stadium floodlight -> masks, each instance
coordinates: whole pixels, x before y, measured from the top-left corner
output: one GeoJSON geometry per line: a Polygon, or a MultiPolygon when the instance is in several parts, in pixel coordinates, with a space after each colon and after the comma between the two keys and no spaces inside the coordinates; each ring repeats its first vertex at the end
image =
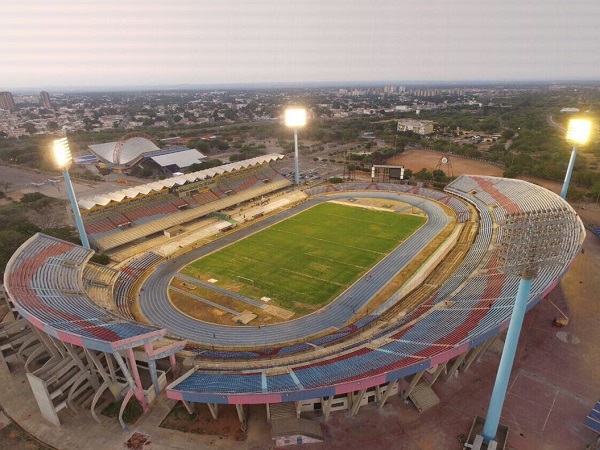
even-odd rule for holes
{"type": "Polygon", "coordinates": [[[83,247],[90,250],[90,245],[85,230],[80,212],[77,203],[74,191],[68,170],[69,170],[73,160],[67,138],[65,137],[53,141],[53,152],[56,165],[58,169],[62,171],[66,187],[74,217],[76,225],[83,247]]]}
{"type": "Polygon", "coordinates": [[[538,211],[507,214],[502,229],[498,260],[500,264],[498,269],[507,274],[521,277],[513,308],[502,354],[482,433],[483,441],[487,443],[495,440],[512,367],[523,321],[530,295],[532,285],[540,269],[550,267],[563,266],[567,263],[570,246],[569,236],[575,235],[579,226],[573,210],[567,207],[538,211]]]}
{"type": "Polygon", "coordinates": [[[298,140],[297,133],[298,128],[304,127],[306,124],[306,109],[302,108],[288,108],[285,112],[285,123],[287,127],[293,128],[294,132],[295,158],[295,184],[300,185],[299,170],[298,140]]]}
{"type": "Polygon", "coordinates": [[[285,122],[287,127],[294,128],[298,128],[302,127],[306,125],[306,110],[302,108],[288,108],[285,112],[285,122]]]}
{"type": "Polygon", "coordinates": [[[566,140],[574,145],[583,145],[587,143],[589,139],[591,132],[591,121],[584,119],[571,119],[568,124],[567,132],[566,136],[566,140]]]}
{"type": "Polygon", "coordinates": [[[566,199],[566,197],[577,153],[577,145],[584,145],[588,142],[591,132],[591,121],[584,119],[571,119],[568,124],[566,136],[566,139],[573,147],[561,193],[561,198],[566,199]]]}
{"type": "Polygon", "coordinates": [[[67,170],[70,168],[72,161],[72,157],[69,146],[68,141],[66,137],[53,141],[53,149],[54,157],[56,164],[57,168],[61,170],[67,170]]]}

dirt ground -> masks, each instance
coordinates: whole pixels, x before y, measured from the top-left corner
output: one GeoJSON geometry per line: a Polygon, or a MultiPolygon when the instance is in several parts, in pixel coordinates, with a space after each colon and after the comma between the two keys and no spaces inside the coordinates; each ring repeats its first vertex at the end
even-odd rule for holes
{"type": "Polygon", "coordinates": [[[441,169],[449,176],[458,176],[464,174],[475,174],[493,176],[502,176],[503,169],[494,165],[450,155],[446,155],[442,153],[430,151],[423,149],[409,149],[400,155],[388,160],[388,164],[395,165],[402,165],[406,168],[415,172],[425,168],[431,171],[437,169],[441,169]],[[441,164],[441,160],[445,155],[448,160],[448,164],[441,164]]]}
{"type": "Polygon", "coordinates": [[[234,405],[219,405],[219,416],[218,420],[213,419],[207,406],[203,404],[194,406],[194,414],[190,415],[181,403],[177,403],[160,425],[160,427],[191,433],[215,436],[216,439],[223,440],[243,441],[246,440],[246,433],[240,429],[240,423],[238,418],[236,409],[234,405]]]}
{"type": "Polygon", "coordinates": [[[42,443],[25,431],[19,426],[13,423],[10,423],[5,426],[0,428],[0,450],[52,450],[55,448],[42,443]]]}

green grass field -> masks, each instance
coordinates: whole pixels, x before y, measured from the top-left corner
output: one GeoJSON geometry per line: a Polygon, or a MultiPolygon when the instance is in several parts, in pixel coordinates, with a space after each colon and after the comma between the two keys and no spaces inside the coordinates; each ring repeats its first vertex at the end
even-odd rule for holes
{"type": "Polygon", "coordinates": [[[323,203],[192,263],[182,272],[205,280],[213,277],[218,280],[217,285],[231,289],[253,298],[270,297],[277,305],[296,312],[304,313],[328,303],[421,226],[425,222],[425,218],[331,203],[323,203]]]}

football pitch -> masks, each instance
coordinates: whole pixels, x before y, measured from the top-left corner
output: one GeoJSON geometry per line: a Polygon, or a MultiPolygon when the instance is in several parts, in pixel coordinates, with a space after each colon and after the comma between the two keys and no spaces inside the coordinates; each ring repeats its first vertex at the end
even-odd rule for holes
{"type": "Polygon", "coordinates": [[[191,263],[182,273],[204,280],[212,278],[218,280],[217,285],[256,299],[267,296],[277,305],[295,312],[305,313],[323,306],[332,300],[421,226],[425,223],[426,218],[332,203],[323,203],[191,263]]]}

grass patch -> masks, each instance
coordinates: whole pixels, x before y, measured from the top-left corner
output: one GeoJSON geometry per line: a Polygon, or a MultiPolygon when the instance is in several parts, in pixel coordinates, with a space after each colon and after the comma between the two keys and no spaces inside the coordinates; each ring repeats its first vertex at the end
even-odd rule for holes
{"type": "Polygon", "coordinates": [[[205,280],[212,278],[219,280],[218,285],[253,298],[269,297],[280,306],[299,313],[304,313],[328,303],[392,250],[425,223],[426,218],[330,203],[324,203],[266,229],[221,250],[196,261],[183,270],[185,274],[205,280]]]}
{"type": "MultiPolygon", "coordinates": [[[[129,424],[133,424],[142,416],[143,412],[142,406],[139,401],[135,398],[131,398],[127,404],[123,413],[123,419],[125,423],[129,424]]],[[[113,402],[106,407],[101,413],[106,416],[109,417],[117,418],[122,404],[122,400],[113,402]]]]}

